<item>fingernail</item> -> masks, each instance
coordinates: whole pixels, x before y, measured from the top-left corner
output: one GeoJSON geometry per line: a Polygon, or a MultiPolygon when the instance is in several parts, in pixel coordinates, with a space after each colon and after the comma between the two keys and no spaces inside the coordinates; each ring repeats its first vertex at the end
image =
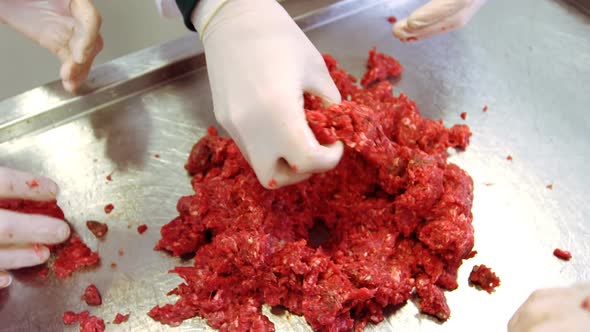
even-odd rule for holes
{"type": "Polygon", "coordinates": [[[57,230],[58,239],[61,243],[62,242],[68,239],[70,235],[70,227],[66,224],[64,222],[64,225],[59,227],[58,232],[57,230]]]}
{"type": "Polygon", "coordinates": [[[57,197],[57,196],[59,193],[59,188],[57,184],[52,181],[50,181],[48,185],[48,189],[50,193],[53,197],[57,197]]]}
{"type": "Polygon", "coordinates": [[[2,289],[8,287],[12,283],[12,279],[11,275],[7,272],[3,272],[0,272],[0,289],[2,289]]]}

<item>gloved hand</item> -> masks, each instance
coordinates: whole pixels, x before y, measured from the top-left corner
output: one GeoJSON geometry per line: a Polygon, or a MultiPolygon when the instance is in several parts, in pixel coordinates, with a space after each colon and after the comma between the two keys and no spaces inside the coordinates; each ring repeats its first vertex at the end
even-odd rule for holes
{"type": "Polygon", "coordinates": [[[68,91],[73,92],[80,86],[87,76],[93,61],[97,54],[102,50],[103,41],[99,33],[101,18],[91,0],[0,0],[0,23],[5,23],[14,29],[37,42],[59,57],[62,63],[60,74],[64,88],[68,91]]]}
{"type": "Polygon", "coordinates": [[[565,288],[544,289],[535,291],[517,311],[508,324],[508,332],[552,332],[556,331],[579,332],[585,332],[589,330],[590,326],[590,284],[580,284],[565,288]]]}
{"type": "MultiPolygon", "coordinates": [[[[42,245],[33,244],[56,244],[64,241],[70,236],[70,228],[64,221],[46,216],[18,213],[11,211],[0,209],[0,289],[9,286],[13,278],[5,270],[32,266],[44,263],[49,257],[49,249],[42,245]]],[[[38,177],[22,172],[0,167],[0,199],[21,199],[41,201],[55,200],[59,187],[51,180],[43,177],[38,177]]]]}
{"type": "Polygon", "coordinates": [[[204,45],[216,119],[227,130],[251,165],[262,185],[267,188],[276,188],[303,180],[314,174],[335,168],[342,156],[343,145],[339,142],[330,146],[321,146],[308,126],[303,107],[303,92],[307,91],[322,98],[327,104],[340,102],[341,98],[321,55],[282,7],[274,0],[202,0],[193,12],[192,21],[200,35],[204,45]]]}
{"type": "Polygon", "coordinates": [[[467,24],[480,7],[485,3],[485,0],[432,0],[422,7],[413,12],[408,18],[397,21],[393,28],[393,34],[402,41],[406,41],[422,39],[451,30],[455,30],[467,24]]]}

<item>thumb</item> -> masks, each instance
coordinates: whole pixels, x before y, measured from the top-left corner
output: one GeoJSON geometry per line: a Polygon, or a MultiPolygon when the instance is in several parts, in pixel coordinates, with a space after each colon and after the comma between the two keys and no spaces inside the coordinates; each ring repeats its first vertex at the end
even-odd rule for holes
{"type": "Polygon", "coordinates": [[[70,41],[70,45],[74,59],[78,63],[85,63],[92,57],[99,34],[100,27],[102,22],[102,18],[96,9],[91,0],[71,0],[70,7],[71,14],[75,21],[74,35],[70,41]]]}

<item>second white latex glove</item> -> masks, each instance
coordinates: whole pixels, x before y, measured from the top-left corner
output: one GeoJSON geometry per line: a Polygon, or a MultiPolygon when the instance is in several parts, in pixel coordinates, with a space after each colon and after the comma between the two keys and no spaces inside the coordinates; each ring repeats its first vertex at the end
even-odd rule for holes
{"type": "Polygon", "coordinates": [[[575,332],[586,332],[590,330],[590,284],[580,284],[565,288],[561,288],[543,289],[535,291],[517,311],[508,324],[508,332],[556,332],[560,331],[575,332]]]}
{"type": "Polygon", "coordinates": [[[338,164],[343,152],[343,145],[339,142],[330,146],[320,146],[308,125],[304,111],[303,93],[307,91],[322,98],[328,104],[341,102],[340,94],[330,76],[322,56],[282,7],[274,0],[211,0],[201,1],[193,13],[193,24],[201,34],[204,45],[216,119],[230,134],[254,170],[260,183],[265,187],[271,189],[301,181],[312,175],[332,169],[338,164]]]}
{"type": "MultiPolygon", "coordinates": [[[[44,263],[49,257],[49,249],[44,246],[34,244],[56,244],[64,241],[70,236],[70,229],[68,224],[61,220],[46,216],[21,213],[0,209],[0,289],[9,286],[12,279],[6,270],[32,266],[44,263]]],[[[6,168],[0,166],[0,199],[20,199],[40,201],[48,201],[55,200],[59,187],[51,180],[43,177],[37,177],[30,174],[6,168]]]]}
{"type": "Polygon", "coordinates": [[[87,76],[95,57],[103,49],[103,41],[99,33],[101,18],[91,0],[0,0],[0,23],[5,23],[22,34],[34,40],[57,56],[62,62],[60,74],[64,88],[68,91],[73,92],[83,83],[87,76]]]}
{"type": "Polygon", "coordinates": [[[409,17],[398,21],[393,28],[393,34],[399,39],[403,41],[408,41],[422,39],[426,38],[452,30],[457,29],[467,24],[474,15],[481,7],[485,2],[485,0],[432,0],[422,7],[413,12],[409,17]]]}

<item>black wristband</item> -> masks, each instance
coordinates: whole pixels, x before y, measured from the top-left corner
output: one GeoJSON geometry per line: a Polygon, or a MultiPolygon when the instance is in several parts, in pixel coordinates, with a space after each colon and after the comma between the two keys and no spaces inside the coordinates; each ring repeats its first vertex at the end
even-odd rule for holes
{"type": "Polygon", "coordinates": [[[190,30],[192,31],[196,31],[196,30],[191,20],[192,13],[196,6],[199,1],[200,0],[176,0],[176,3],[179,9],[183,16],[185,26],[190,30]]]}

